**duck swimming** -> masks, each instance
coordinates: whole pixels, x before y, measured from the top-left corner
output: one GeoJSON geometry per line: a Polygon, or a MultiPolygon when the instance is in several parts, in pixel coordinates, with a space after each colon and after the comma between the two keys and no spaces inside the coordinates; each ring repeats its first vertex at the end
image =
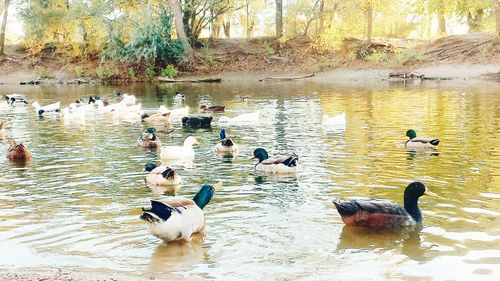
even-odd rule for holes
{"type": "Polygon", "coordinates": [[[59,113],[61,110],[61,106],[59,101],[55,103],[50,104],[43,106],[42,106],[36,101],[32,103],[32,107],[35,109],[35,113],[39,116],[43,116],[45,113],[50,114],[59,113]]]}
{"type": "Polygon", "coordinates": [[[251,126],[255,125],[259,123],[260,115],[260,111],[258,110],[252,113],[247,113],[236,116],[232,118],[225,116],[221,116],[218,121],[219,126],[220,125],[225,125],[246,126],[251,126]]]}
{"type": "Polygon", "coordinates": [[[346,120],[345,116],[345,112],[342,113],[342,114],[330,117],[326,114],[325,114],[322,116],[321,125],[326,126],[338,128],[345,128],[346,120]]]}
{"type": "Polygon", "coordinates": [[[162,146],[160,149],[160,157],[162,161],[169,160],[193,160],[195,156],[194,148],[193,150],[192,146],[199,143],[194,137],[190,136],[185,139],[183,146],[162,146]]]}
{"type": "Polygon", "coordinates": [[[171,122],[170,116],[170,112],[167,112],[163,113],[157,113],[149,115],[150,114],[145,113],[141,115],[141,117],[142,121],[150,123],[157,123],[155,124],[161,123],[170,124],[171,122]]]}
{"type": "Polygon", "coordinates": [[[139,142],[140,146],[144,147],[145,148],[157,148],[161,146],[161,142],[158,137],[155,128],[148,128],[143,133],[141,137],[139,142]]]}
{"type": "Polygon", "coordinates": [[[216,152],[221,153],[236,153],[238,150],[238,146],[234,143],[232,139],[226,136],[226,130],[222,128],[219,135],[221,140],[220,142],[216,144],[215,148],[216,152]]]}
{"type": "Polygon", "coordinates": [[[21,143],[19,144],[18,145],[14,139],[10,144],[10,145],[7,151],[7,157],[9,160],[22,162],[23,161],[28,161],[32,159],[32,156],[28,149],[21,143]]]}
{"type": "Polygon", "coordinates": [[[254,149],[254,158],[256,158],[260,161],[255,165],[255,170],[270,173],[284,174],[289,173],[296,173],[298,164],[298,157],[294,152],[290,157],[284,158],[269,159],[268,153],[265,149],[261,148],[254,149]]]}
{"type": "Polygon", "coordinates": [[[406,136],[410,138],[406,141],[405,146],[408,148],[437,148],[438,143],[439,144],[440,140],[436,138],[418,137],[417,136],[415,131],[411,129],[407,130],[406,135],[406,136]]]}
{"type": "Polygon", "coordinates": [[[206,222],[204,217],[203,208],[209,203],[215,192],[222,187],[222,183],[220,182],[214,186],[207,185],[202,186],[198,193],[192,199],[177,197],[169,198],[163,202],[155,200],[151,200],[151,209],[142,208],[144,213],[139,218],[146,222],[146,227],[149,233],[167,242],[175,241],[188,242],[192,241],[192,234],[204,231],[206,222]]]}
{"type": "Polygon", "coordinates": [[[181,178],[172,168],[165,166],[157,166],[153,163],[145,163],[145,171],[150,172],[146,178],[146,182],[153,185],[167,186],[180,185],[181,183],[181,178]]]}
{"type": "Polygon", "coordinates": [[[186,116],[181,119],[183,127],[184,126],[185,126],[193,128],[210,128],[213,117],[211,116],[186,116]]]}
{"type": "Polygon", "coordinates": [[[224,112],[226,106],[222,105],[218,105],[212,106],[207,107],[206,105],[201,105],[200,108],[201,111],[204,112],[224,112]]]}
{"type": "Polygon", "coordinates": [[[408,185],[404,192],[404,207],[399,205],[393,201],[380,199],[357,199],[349,201],[332,200],[343,221],[347,226],[365,227],[379,229],[396,228],[410,226],[423,222],[423,217],[418,205],[418,199],[423,195],[439,197],[428,189],[423,183],[417,182],[413,182],[408,185]]]}

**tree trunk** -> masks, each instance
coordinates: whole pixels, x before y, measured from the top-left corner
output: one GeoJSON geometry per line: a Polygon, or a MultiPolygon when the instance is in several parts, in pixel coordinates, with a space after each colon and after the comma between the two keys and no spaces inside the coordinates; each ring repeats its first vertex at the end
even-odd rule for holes
{"type": "Polygon", "coordinates": [[[6,23],[7,25],[8,9],[10,4],[10,0],[5,0],[4,3],[3,9],[2,22],[0,28],[0,56],[3,56],[4,54],[5,37],[6,23]]]}
{"type": "Polygon", "coordinates": [[[438,12],[438,32],[439,36],[446,36],[446,21],[443,13],[442,12],[438,12]]]}
{"type": "Polygon", "coordinates": [[[282,0],[276,0],[276,15],[275,19],[276,31],[276,38],[278,38],[282,37],[283,33],[283,12],[282,14],[283,9],[283,5],[282,0]]]}
{"type": "Polygon", "coordinates": [[[194,56],[194,52],[190,44],[185,32],[182,13],[180,5],[178,1],[179,0],[170,0],[170,5],[174,15],[175,24],[177,36],[181,43],[182,43],[184,50],[184,54],[188,60],[192,60],[194,56]]]}
{"type": "Polygon", "coordinates": [[[366,11],[366,24],[367,22],[366,31],[366,36],[367,44],[371,44],[372,42],[372,36],[373,12],[373,8],[371,3],[368,3],[368,5],[366,11]]]}
{"type": "Polygon", "coordinates": [[[320,0],[319,15],[319,26],[317,31],[317,35],[319,35],[323,32],[324,26],[324,0],[320,0]]]}
{"type": "Polygon", "coordinates": [[[230,38],[230,20],[226,21],[228,22],[224,21],[223,24],[224,35],[227,37],[225,38],[230,38]]]}
{"type": "Polygon", "coordinates": [[[246,38],[249,39],[250,37],[251,29],[250,31],[249,24],[249,0],[247,0],[246,3],[246,38]]]}
{"type": "Polygon", "coordinates": [[[469,33],[473,32],[477,32],[481,31],[482,27],[484,11],[483,9],[478,9],[475,11],[475,15],[474,15],[469,11],[468,15],[467,16],[467,23],[469,27],[469,33]]]}
{"type": "Polygon", "coordinates": [[[496,34],[499,38],[500,36],[500,3],[498,0],[496,1],[495,2],[495,10],[496,28],[496,34]]]}

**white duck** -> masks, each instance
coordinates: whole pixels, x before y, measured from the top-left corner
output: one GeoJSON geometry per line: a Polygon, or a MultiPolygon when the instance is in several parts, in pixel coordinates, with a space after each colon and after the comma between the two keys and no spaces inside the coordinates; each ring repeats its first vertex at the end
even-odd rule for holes
{"type": "Polygon", "coordinates": [[[345,116],[345,112],[342,113],[342,114],[335,116],[330,117],[326,114],[325,113],[322,117],[321,124],[324,126],[326,126],[334,128],[345,128],[346,120],[345,116]]]}
{"type": "Polygon", "coordinates": [[[60,112],[61,108],[60,102],[59,101],[54,103],[43,106],[42,106],[36,101],[32,103],[32,107],[35,109],[35,113],[40,116],[42,116],[45,114],[52,114],[60,112]]]}
{"type": "Polygon", "coordinates": [[[168,186],[181,185],[182,181],[181,177],[172,169],[166,166],[157,166],[154,164],[149,162],[145,164],[145,171],[150,172],[146,177],[146,182],[152,185],[168,186]]]}
{"type": "Polygon", "coordinates": [[[85,123],[86,121],[86,116],[85,111],[74,109],[69,108],[71,107],[66,107],[62,109],[61,114],[64,123],[85,123]]]}
{"type": "Polygon", "coordinates": [[[136,97],[134,95],[130,95],[125,93],[125,94],[122,95],[120,102],[123,105],[127,106],[131,106],[136,104],[136,97]]]}
{"type": "Polygon", "coordinates": [[[283,158],[269,159],[268,155],[266,150],[262,148],[257,148],[254,152],[254,157],[260,160],[255,166],[255,170],[268,173],[282,174],[297,173],[298,157],[296,154],[292,154],[291,156],[286,158],[284,156],[283,158]]]}
{"type": "Polygon", "coordinates": [[[192,234],[204,231],[206,222],[204,216],[203,209],[210,201],[214,193],[222,187],[222,183],[220,182],[214,186],[208,185],[204,185],[192,200],[187,198],[177,197],[169,198],[163,202],[155,200],[151,200],[151,209],[142,209],[143,213],[139,218],[146,222],[146,227],[149,233],[167,242],[173,241],[190,242],[192,239],[192,234]]]}
{"type": "Polygon", "coordinates": [[[219,119],[218,124],[221,125],[233,125],[237,126],[254,125],[259,123],[260,113],[259,109],[258,111],[251,113],[247,113],[236,116],[232,118],[225,116],[221,116],[219,119]]]}
{"type": "Polygon", "coordinates": [[[181,160],[186,159],[193,160],[195,156],[194,149],[191,147],[195,144],[199,144],[197,140],[194,137],[190,136],[185,139],[183,146],[162,146],[160,149],[160,157],[162,161],[171,160],[181,160]]]}
{"type": "Polygon", "coordinates": [[[238,149],[238,146],[234,143],[232,139],[226,136],[226,132],[223,128],[220,132],[220,137],[221,141],[220,142],[216,144],[215,148],[216,152],[221,153],[237,153],[238,149]]]}

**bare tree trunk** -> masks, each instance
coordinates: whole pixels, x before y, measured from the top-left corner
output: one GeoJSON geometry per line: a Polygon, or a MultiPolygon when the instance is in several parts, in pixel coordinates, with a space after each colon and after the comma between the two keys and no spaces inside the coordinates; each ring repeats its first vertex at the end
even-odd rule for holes
{"type": "Polygon", "coordinates": [[[251,34],[251,31],[249,25],[249,0],[247,0],[246,3],[246,38],[249,39],[251,34]]]}
{"type": "Polygon", "coordinates": [[[276,15],[275,19],[276,31],[276,37],[278,38],[282,37],[283,33],[283,12],[282,14],[283,9],[283,5],[282,0],[276,0],[276,15]]]}
{"type": "Polygon", "coordinates": [[[224,21],[223,23],[223,27],[224,33],[226,37],[226,38],[230,38],[230,20],[226,21],[228,22],[224,21]]]}
{"type": "Polygon", "coordinates": [[[372,33],[373,27],[372,29],[373,19],[373,8],[371,3],[368,3],[368,5],[366,11],[366,24],[367,22],[366,36],[367,44],[371,44],[372,42],[372,33]]]}
{"type": "Polygon", "coordinates": [[[0,28],[0,56],[2,56],[4,55],[5,37],[6,23],[7,25],[8,9],[10,4],[10,0],[5,0],[4,3],[2,19],[2,22],[0,28]]]}
{"type": "Polygon", "coordinates": [[[446,31],[446,21],[443,13],[442,12],[438,12],[438,34],[441,36],[446,36],[447,32],[446,31]]]}
{"type": "Polygon", "coordinates": [[[323,32],[324,26],[324,0],[320,0],[319,15],[319,25],[317,33],[317,35],[319,35],[323,32]]]}
{"type": "Polygon", "coordinates": [[[178,39],[180,40],[183,46],[184,50],[184,55],[188,58],[186,59],[191,60],[194,56],[194,52],[190,44],[185,32],[182,13],[180,5],[178,1],[179,0],[170,0],[170,5],[172,10],[174,14],[174,16],[176,31],[178,39]]]}
{"type": "Polygon", "coordinates": [[[484,11],[483,9],[478,9],[475,11],[475,15],[474,15],[469,11],[468,15],[467,16],[467,23],[469,27],[468,33],[474,32],[478,32],[481,31],[482,27],[484,11]]]}
{"type": "Polygon", "coordinates": [[[495,1],[495,10],[496,28],[496,34],[499,38],[500,36],[500,1],[496,0],[498,1],[495,1]]]}

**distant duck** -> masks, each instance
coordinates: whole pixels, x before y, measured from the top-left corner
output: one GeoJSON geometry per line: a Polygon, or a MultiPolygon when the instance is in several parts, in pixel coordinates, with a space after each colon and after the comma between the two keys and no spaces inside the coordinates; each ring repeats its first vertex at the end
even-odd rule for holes
{"type": "Polygon", "coordinates": [[[344,223],[349,226],[364,227],[378,229],[385,229],[405,227],[414,225],[423,221],[423,217],[418,205],[418,199],[423,195],[439,197],[428,189],[421,182],[413,182],[407,186],[404,192],[404,207],[399,205],[393,201],[380,199],[357,199],[349,201],[333,200],[334,203],[344,223]]]}
{"type": "Polygon", "coordinates": [[[342,114],[335,116],[330,117],[326,114],[325,113],[322,117],[321,124],[324,126],[334,127],[337,128],[341,128],[345,127],[346,122],[345,113],[344,111],[342,114]]]}
{"type": "Polygon", "coordinates": [[[186,107],[177,108],[169,110],[171,119],[179,120],[184,117],[189,115],[189,108],[188,106],[184,106],[186,107]]]}
{"type": "Polygon", "coordinates": [[[78,123],[82,124],[86,122],[86,112],[85,110],[81,110],[78,108],[74,108],[66,107],[61,110],[61,113],[60,113],[64,123],[78,123]]]}
{"type": "Polygon", "coordinates": [[[169,198],[164,201],[151,200],[151,209],[142,209],[144,213],[139,218],[146,222],[146,227],[149,233],[167,242],[175,241],[188,242],[192,241],[192,234],[204,231],[206,222],[204,216],[203,209],[210,201],[214,193],[223,186],[220,182],[214,186],[208,185],[204,185],[192,200],[187,198],[177,197],[169,198]]]}
{"type": "Polygon", "coordinates": [[[193,150],[192,146],[199,143],[194,137],[190,136],[185,139],[183,146],[162,146],[160,149],[160,157],[162,161],[169,160],[193,160],[195,156],[194,148],[193,150]]]}
{"type": "Polygon", "coordinates": [[[55,103],[50,104],[43,106],[42,106],[36,101],[32,103],[32,107],[35,109],[35,113],[39,116],[43,116],[45,114],[56,114],[60,112],[61,110],[61,106],[59,101],[55,103]]]}
{"type": "MultiPolygon", "coordinates": [[[[145,171],[150,172],[146,178],[147,183],[154,185],[165,186],[180,185],[182,181],[180,176],[171,168],[166,166],[157,166],[154,164],[149,162],[145,164],[145,171]]],[[[176,189],[174,188],[171,193],[175,193],[176,189]]]]}
{"type": "Polygon", "coordinates": [[[270,159],[266,150],[262,148],[255,149],[253,154],[259,161],[255,166],[255,170],[270,173],[284,174],[289,173],[296,173],[298,164],[298,156],[294,153],[289,157],[285,158],[285,157],[282,158],[270,159]]]}
{"type": "Polygon", "coordinates": [[[251,126],[257,124],[259,121],[260,115],[260,111],[258,111],[251,113],[247,113],[236,116],[232,118],[225,116],[221,116],[219,119],[218,124],[221,125],[229,125],[244,126],[246,125],[251,126]]]}
{"type": "Polygon", "coordinates": [[[139,143],[141,147],[148,148],[157,148],[161,146],[161,142],[157,135],[156,130],[155,128],[148,128],[142,135],[139,143]]]}
{"type": "Polygon", "coordinates": [[[438,143],[439,144],[440,140],[436,138],[418,137],[417,136],[415,131],[411,129],[410,129],[406,132],[406,136],[410,138],[406,141],[405,147],[410,148],[437,148],[438,143]]]}
{"type": "Polygon", "coordinates": [[[193,128],[210,128],[213,117],[211,116],[186,116],[181,119],[183,127],[184,126],[185,126],[193,128]]]}
{"type": "Polygon", "coordinates": [[[242,102],[248,102],[248,97],[246,96],[241,96],[240,99],[242,102]]]}
{"type": "Polygon", "coordinates": [[[136,97],[134,95],[130,95],[125,93],[119,96],[119,102],[124,105],[127,106],[131,106],[136,104],[136,97]]]}
{"type": "Polygon", "coordinates": [[[9,105],[13,107],[24,107],[28,105],[28,102],[23,95],[15,93],[7,95],[6,94],[6,99],[9,105]]]}
{"type": "Polygon", "coordinates": [[[21,143],[19,144],[18,145],[14,139],[10,144],[10,145],[7,152],[7,158],[13,161],[28,161],[32,159],[32,156],[28,149],[21,143]]]}
{"type": "Polygon", "coordinates": [[[174,101],[177,102],[181,103],[185,101],[185,96],[179,92],[177,91],[174,98],[174,101]]]}
{"type": "Polygon", "coordinates": [[[166,112],[164,113],[155,113],[150,115],[146,113],[143,113],[141,116],[142,121],[150,123],[154,123],[158,124],[159,123],[170,124],[171,122],[170,116],[170,112],[166,112]]]}
{"type": "Polygon", "coordinates": [[[232,139],[226,136],[226,132],[223,128],[220,132],[220,137],[221,141],[220,142],[216,144],[215,148],[216,152],[221,153],[236,153],[238,150],[238,146],[234,143],[232,139]]]}
{"type": "Polygon", "coordinates": [[[204,112],[224,112],[226,106],[222,105],[218,105],[212,106],[207,107],[206,105],[201,105],[200,108],[201,111],[204,112]]]}

